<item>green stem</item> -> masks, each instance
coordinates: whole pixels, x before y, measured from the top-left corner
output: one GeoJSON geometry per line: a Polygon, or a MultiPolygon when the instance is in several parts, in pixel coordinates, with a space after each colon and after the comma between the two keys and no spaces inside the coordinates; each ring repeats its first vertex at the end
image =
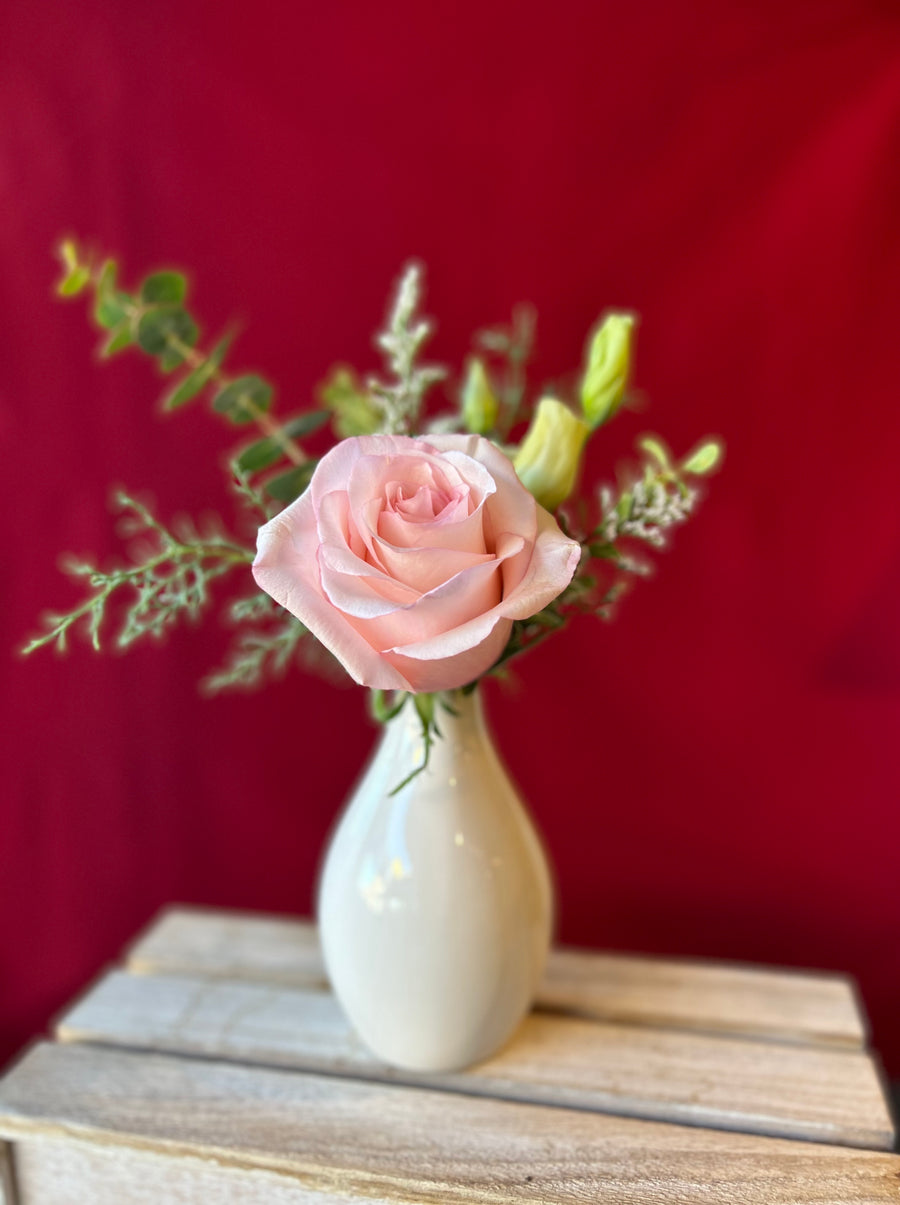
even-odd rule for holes
{"type": "MultiPolygon", "coordinates": [[[[245,398],[243,404],[263,434],[272,439],[292,463],[299,466],[305,463],[308,458],[299,445],[285,433],[283,427],[266,412],[258,407],[250,398],[245,398]]],[[[166,333],[166,343],[169,349],[177,353],[195,370],[210,363],[210,359],[172,333],[166,333]]],[[[152,307],[143,306],[139,302],[131,301],[122,305],[133,331],[142,317],[152,307]]],[[[209,379],[222,389],[233,381],[214,364],[209,379]]],[[[102,269],[91,265],[90,272],[90,282],[95,294],[99,293],[102,269]]]]}
{"type": "MultiPolygon", "coordinates": [[[[286,434],[283,427],[266,411],[261,409],[248,397],[243,397],[241,404],[252,415],[253,420],[262,432],[279,446],[286,457],[294,464],[299,466],[307,462],[308,457],[294,440],[286,434]]],[[[173,334],[167,332],[166,339],[167,345],[176,352],[195,370],[208,363],[210,359],[173,334]]],[[[232,379],[222,372],[218,367],[214,366],[210,377],[218,386],[223,388],[231,383],[232,379]]]]}
{"type": "Polygon", "coordinates": [[[32,639],[21,651],[26,655],[54,641],[64,643],[65,635],[69,628],[83,618],[94,613],[98,618],[91,626],[91,643],[96,651],[100,651],[99,626],[107,600],[119,587],[133,584],[148,573],[164,564],[188,560],[212,560],[221,562],[206,573],[209,578],[218,577],[237,565],[251,564],[255,555],[249,550],[227,544],[184,544],[172,538],[142,507],[137,509],[147,518],[148,526],[163,533],[167,544],[160,552],[137,565],[116,570],[107,579],[80,607],[60,618],[46,635],[32,639]]]}

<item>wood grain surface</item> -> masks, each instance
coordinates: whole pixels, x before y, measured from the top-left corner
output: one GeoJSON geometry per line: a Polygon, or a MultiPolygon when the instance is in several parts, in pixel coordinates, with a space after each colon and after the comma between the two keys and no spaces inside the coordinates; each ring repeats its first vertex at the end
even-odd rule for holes
{"type": "MultiPolygon", "coordinates": [[[[347,1195],[306,1188],[293,1176],[258,1168],[222,1167],[213,1159],[184,1154],[175,1157],[151,1151],[70,1139],[37,1138],[21,1141],[16,1148],[19,1177],[23,1192],[22,1205],[32,1202],[50,1205],[347,1205],[347,1195]],[[65,1185],[63,1197],[59,1186],[65,1185]]],[[[368,1205],[391,1205],[388,1197],[368,1198],[368,1205]]]]}
{"type": "Polygon", "coordinates": [[[8,1144],[0,1140],[0,1205],[17,1205],[17,1194],[15,1188],[13,1175],[12,1150],[8,1144]]]}
{"type": "Polygon", "coordinates": [[[394,1071],[375,1059],[361,1044],[330,993],[249,982],[234,982],[189,976],[138,976],[112,971],[58,1023],[57,1036],[63,1042],[89,1042],[232,1059],[236,1061],[429,1086],[471,1094],[610,1112],[622,1115],[888,1150],[893,1144],[893,1128],[874,1065],[867,1053],[606,1023],[548,1014],[531,1014],[503,1051],[465,1073],[425,1075],[394,1071]]]}
{"type": "MultiPolygon", "coordinates": [[[[124,1160],[158,1153],[172,1161],[200,1159],[222,1175],[223,1192],[212,1197],[183,1196],[183,1201],[262,1202],[265,1196],[233,1195],[226,1187],[234,1173],[271,1172],[326,1203],[341,1194],[392,1203],[544,1202],[548,1205],[662,1205],[691,1202],[727,1205],[845,1205],[898,1201],[900,1158],[894,1155],[455,1095],[423,1089],[86,1046],[48,1044],[34,1048],[0,1085],[0,1133],[28,1149],[21,1170],[30,1177],[35,1166],[66,1166],[60,1142],[85,1143],[124,1160]],[[49,1165],[42,1154],[44,1142],[54,1143],[49,1165]]],[[[149,1195],[119,1199],[157,1202],[168,1198],[149,1195]]],[[[272,1201],[304,1202],[305,1195],[283,1196],[272,1201]]],[[[109,1195],[72,1201],[113,1202],[109,1195]]]]}
{"type": "Polygon", "coordinates": [[[257,980],[267,983],[326,988],[328,984],[316,926],[308,921],[273,916],[178,906],[164,910],[130,946],[126,955],[126,966],[135,974],[183,972],[210,977],[257,980]]]}
{"type": "MultiPolygon", "coordinates": [[[[563,948],[552,951],[538,998],[538,1007],[634,1025],[648,1024],[862,1048],[867,1033],[851,982],[840,975],[789,971],[698,961],[596,953],[563,948]]],[[[127,967],[137,974],[180,973],[305,987],[324,987],[327,981],[315,927],[309,922],[248,914],[176,907],[167,910],[131,948],[127,967]]]]}

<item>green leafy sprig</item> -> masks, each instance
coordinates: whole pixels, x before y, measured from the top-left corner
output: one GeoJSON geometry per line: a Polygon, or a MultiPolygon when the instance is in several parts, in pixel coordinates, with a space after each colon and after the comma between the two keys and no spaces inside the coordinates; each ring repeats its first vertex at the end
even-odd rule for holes
{"type": "Polygon", "coordinates": [[[507,673],[509,661],[539,644],[576,614],[591,614],[608,621],[631,580],[638,576],[649,576],[653,564],[631,552],[631,542],[642,543],[657,551],[666,547],[673,528],[688,520],[701,495],[696,481],[718,469],[723,453],[720,440],[708,439],[680,462],[675,462],[662,440],[645,435],[637,444],[645,456],[638,472],[633,478],[626,477],[617,492],[607,485],[600,489],[599,520],[582,533],[573,532],[564,512],[558,515],[562,528],[582,545],[581,561],[571,582],[549,605],[528,619],[514,621],[509,641],[488,674],[502,677],[507,673]],[[613,579],[601,592],[600,588],[601,566],[613,571],[613,579]]]}
{"type": "Polygon", "coordinates": [[[49,631],[32,639],[22,650],[25,654],[49,644],[64,651],[71,628],[84,624],[93,648],[100,652],[102,626],[110,600],[125,589],[132,597],[115,644],[124,649],[143,636],[159,637],[180,619],[196,620],[209,599],[209,583],[236,568],[246,568],[254,556],[251,551],[230,541],[224,534],[212,530],[204,536],[185,523],[183,532],[176,534],[158,521],[144,504],[119,490],[113,501],[124,517],[128,536],[149,536],[149,546],[141,551],[134,565],[117,567],[106,571],[86,561],[70,558],[63,567],[72,576],[87,580],[90,591],[88,598],[71,612],[62,615],[50,614],[44,619],[49,631]]]}
{"type": "Polygon", "coordinates": [[[422,348],[433,332],[432,323],[417,316],[422,292],[422,273],[419,265],[414,263],[407,267],[399,283],[389,315],[387,328],[376,337],[376,343],[384,353],[388,370],[393,379],[385,382],[373,377],[368,382],[371,398],[381,412],[382,418],[379,428],[382,432],[396,434],[414,434],[418,429],[425,394],[431,386],[446,377],[446,371],[442,366],[416,363],[422,348]]]}
{"type": "Polygon", "coordinates": [[[303,492],[317,463],[298,442],[330,420],[328,410],[305,410],[279,421],[272,413],[275,392],[272,384],[254,372],[232,377],[224,368],[234,335],[226,333],[205,352],[199,345],[200,327],[186,306],[188,283],[182,272],[167,270],[148,274],[133,293],[119,287],[117,262],[109,257],[100,261],[70,238],[59,247],[65,273],[57,288],[61,296],[74,297],[90,289],[93,293],[92,317],[104,334],[99,350],[105,359],[128,348],[136,348],[154,359],[162,374],[181,373],[162,397],[162,409],[171,412],[207,393],[212,409],[237,427],[256,425],[263,437],[237,449],[233,462],[247,477],[264,473],[262,488],[269,497],[286,504],[303,492]]]}
{"type": "MultiPolygon", "coordinates": [[[[186,307],[187,277],[177,271],[152,272],[132,294],[119,287],[115,260],[98,261],[69,240],[60,248],[66,271],[58,292],[67,297],[93,290],[93,318],[104,332],[103,357],[134,346],[155,359],[161,372],[180,374],[162,399],[165,410],[176,409],[206,392],[213,410],[238,427],[256,425],[262,437],[238,447],[230,462],[235,491],[263,522],[305,490],[316,464],[299,443],[331,417],[338,436],[383,432],[416,434],[427,390],[447,374],[443,368],[418,361],[433,327],[418,315],[423,282],[418,264],[408,267],[398,285],[385,328],[375,340],[385,355],[388,379],[371,378],[363,385],[351,368],[338,367],[319,391],[324,408],[302,411],[279,421],[272,415],[274,388],[258,374],[227,375],[224,366],[232,338],[226,334],[206,352],[199,348],[199,326],[186,307]]],[[[688,518],[698,498],[697,480],[717,469],[723,450],[718,440],[707,440],[681,461],[675,461],[662,441],[648,435],[640,441],[640,468],[600,491],[596,517],[587,522],[582,503],[576,520],[564,503],[556,518],[582,550],[579,566],[568,587],[537,615],[513,623],[508,643],[489,674],[506,675],[509,662],[559,629],[576,612],[608,618],[629,581],[652,567],[634,548],[663,549],[674,527],[688,518]]],[[[70,613],[48,617],[48,631],[27,644],[26,653],[50,643],[64,648],[70,628],[82,626],[97,649],[108,600],[126,585],[133,593],[117,642],[121,648],[146,635],[158,636],[181,617],[195,619],[210,598],[209,582],[253,560],[252,550],[216,531],[202,535],[186,524],[178,534],[159,523],[144,505],[121,493],[117,499],[132,529],[150,538],[133,565],[105,572],[84,561],[69,561],[68,572],[89,580],[90,596],[70,613]]],[[[434,419],[427,429],[468,430],[504,443],[526,409],[526,368],[534,342],[535,316],[531,307],[517,307],[511,325],[482,331],[476,337],[477,355],[469,360],[456,414],[434,419]]],[[[532,425],[547,419],[547,438],[558,441],[557,456],[569,456],[572,480],[584,438],[614,417],[626,400],[635,316],[613,312],[598,326],[588,344],[578,406],[552,399],[541,402],[532,425]]],[[[204,690],[254,686],[283,673],[295,659],[307,628],[260,591],[231,605],[230,618],[240,628],[224,666],[204,679],[204,690]]],[[[453,714],[455,692],[416,694],[372,692],[372,715],[384,724],[412,700],[422,727],[423,761],[396,789],[427,767],[441,711],[453,714]]],[[[550,498],[552,481],[530,486],[541,500],[540,486],[550,498]]],[[[540,463],[539,473],[559,471],[540,463]]]]}
{"type": "Polygon", "coordinates": [[[212,694],[227,689],[256,689],[267,680],[283,678],[295,660],[301,640],[308,634],[308,629],[297,619],[288,613],[265,594],[258,592],[247,598],[236,600],[230,607],[230,617],[233,623],[239,624],[250,621],[260,625],[238,633],[224,665],[203,679],[200,687],[205,693],[212,694]]]}

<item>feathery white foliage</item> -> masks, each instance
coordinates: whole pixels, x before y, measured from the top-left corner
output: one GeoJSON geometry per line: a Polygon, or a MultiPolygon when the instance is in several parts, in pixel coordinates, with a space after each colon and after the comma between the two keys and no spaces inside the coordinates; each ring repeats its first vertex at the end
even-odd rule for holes
{"type": "Polygon", "coordinates": [[[697,502],[697,491],[679,481],[665,482],[659,478],[637,481],[630,491],[617,500],[608,486],[600,490],[601,514],[601,528],[603,539],[611,543],[622,536],[641,540],[658,549],[665,548],[668,539],[669,529],[687,520],[697,502]]]}
{"type": "Polygon", "coordinates": [[[446,376],[446,369],[436,365],[417,365],[416,360],[422,347],[434,331],[430,321],[416,317],[422,291],[422,270],[417,263],[409,265],[401,278],[389,316],[387,328],[376,336],[376,342],[385,354],[388,368],[394,379],[394,383],[385,383],[373,377],[368,383],[373,399],[383,412],[382,431],[391,434],[405,434],[416,428],[425,393],[430,386],[446,376]]]}

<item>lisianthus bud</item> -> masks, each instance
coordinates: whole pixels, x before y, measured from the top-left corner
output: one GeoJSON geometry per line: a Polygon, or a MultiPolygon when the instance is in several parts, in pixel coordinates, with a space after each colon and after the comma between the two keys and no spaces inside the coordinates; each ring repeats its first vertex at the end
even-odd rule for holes
{"type": "Polygon", "coordinates": [[[610,313],[592,336],[587,357],[587,365],[581,387],[581,399],[585,418],[592,429],[600,426],[616,413],[624,397],[630,371],[635,320],[632,315],[625,313],[610,313]]]}
{"type": "Polygon", "coordinates": [[[462,414],[466,428],[471,432],[484,435],[493,430],[497,419],[499,404],[490,384],[484,364],[479,358],[473,357],[469,360],[462,395],[462,414]]]}
{"type": "Polygon", "coordinates": [[[559,400],[549,397],[540,400],[528,431],[513,459],[518,477],[546,510],[553,511],[568,497],[574,486],[583,446],[589,433],[589,427],[559,400]]]}

